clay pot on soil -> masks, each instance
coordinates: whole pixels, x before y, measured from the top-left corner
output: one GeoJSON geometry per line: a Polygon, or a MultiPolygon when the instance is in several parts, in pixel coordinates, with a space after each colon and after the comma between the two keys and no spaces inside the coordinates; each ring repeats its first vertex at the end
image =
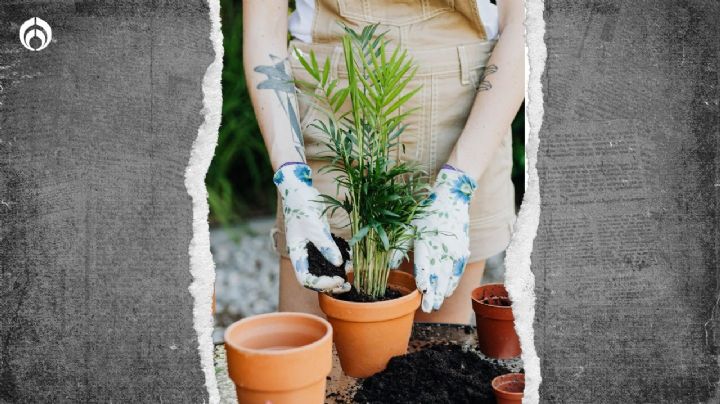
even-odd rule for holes
{"type": "Polygon", "coordinates": [[[520,404],[522,401],[525,384],[524,374],[520,373],[511,373],[499,376],[493,379],[491,384],[495,395],[497,404],[520,404]]]}
{"type": "Polygon", "coordinates": [[[508,294],[503,284],[488,284],[476,288],[472,293],[472,306],[476,316],[477,329],[479,349],[486,355],[493,358],[504,359],[516,357],[521,354],[519,339],[514,328],[514,319],[508,294]]]}
{"type": "MultiPolygon", "coordinates": [[[[319,303],[322,310],[327,316],[334,329],[333,338],[344,373],[352,377],[365,378],[385,369],[389,360],[395,356],[406,354],[412,329],[414,313],[421,303],[421,297],[415,286],[415,281],[412,275],[398,271],[390,271],[388,287],[400,292],[403,296],[391,300],[363,303],[339,300],[325,294],[319,294],[319,303]]],[[[348,274],[350,282],[352,274],[348,274]]]]}
{"type": "Polygon", "coordinates": [[[313,315],[301,313],[271,313],[246,318],[232,324],[225,332],[225,342],[229,375],[235,384],[238,400],[242,404],[323,403],[325,398],[326,378],[332,369],[332,326],[325,320],[313,315]]]}

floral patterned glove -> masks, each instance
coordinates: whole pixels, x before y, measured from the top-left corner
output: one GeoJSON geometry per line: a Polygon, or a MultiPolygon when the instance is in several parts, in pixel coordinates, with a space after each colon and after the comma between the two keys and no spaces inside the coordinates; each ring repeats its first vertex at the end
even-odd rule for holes
{"type": "Polygon", "coordinates": [[[327,260],[336,266],[342,265],[343,260],[339,249],[332,238],[326,218],[324,214],[319,191],[312,186],[311,170],[308,165],[298,162],[284,163],[274,175],[273,180],[280,192],[282,200],[288,252],[294,268],[297,279],[303,286],[316,291],[335,293],[343,293],[349,291],[351,286],[341,276],[315,276],[309,272],[307,243],[312,242],[327,260]]]}
{"type": "Polygon", "coordinates": [[[444,299],[453,293],[464,271],[469,254],[469,203],[477,183],[463,172],[445,164],[439,172],[431,194],[427,200],[427,213],[413,222],[416,230],[416,237],[414,251],[414,263],[417,288],[423,293],[422,310],[426,312],[439,309],[444,299]]]}

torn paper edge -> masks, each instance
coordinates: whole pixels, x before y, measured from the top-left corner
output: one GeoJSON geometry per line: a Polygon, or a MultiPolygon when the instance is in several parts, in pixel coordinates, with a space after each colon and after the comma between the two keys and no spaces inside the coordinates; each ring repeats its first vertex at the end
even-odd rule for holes
{"type": "Polygon", "coordinates": [[[205,119],[198,129],[198,134],[193,144],[188,165],[185,172],[185,186],[192,200],[192,223],[193,235],[189,246],[190,270],[193,280],[189,288],[194,301],[193,312],[193,325],[198,337],[198,348],[202,370],[205,375],[205,383],[209,396],[209,403],[214,404],[221,402],[214,368],[212,335],[213,327],[212,303],[215,278],[215,267],[210,248],[209,226],[208,221],[209,212],[208,197],[205,180],[216,147],[221,119],[222,100],[221,77],[223,61],[223,41],[220,22],[220,0],[209,0],[210,38],[214,54],[214,61],[208,66],[202,81],[203,105],[202,112],[205,119]]]}
{"type": "Polygon", "coordinates": [[[544,0],[525,0],[525,23],[526,43],[525,51],[526,71],[526,106],[525,110],[526,134],[526,189],[511,241],[506,253],[505,265],[506,271],[505,285],[513,303],[512,308],[515,321],[515,328],[519,337],[522,351],[521,358],[524,366],[526,383],[523,404],[534,404],[539,402],[539,387],[541,382],[540,361],[534,345],[535,285],[534,276],[531,270],[531,253],[539,222],[540,206],[539,180],[536,167],[540,128],[543,116],[543,97],[541,80],[546,58],[546,50],[544,42],[545,24],[543,18],[544,0]]]}

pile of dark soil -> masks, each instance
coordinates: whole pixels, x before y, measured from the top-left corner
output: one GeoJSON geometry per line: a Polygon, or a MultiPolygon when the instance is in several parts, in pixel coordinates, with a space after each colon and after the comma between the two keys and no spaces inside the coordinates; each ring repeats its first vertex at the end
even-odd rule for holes
{"type": "Polygon", "coordinates": [[[345,268],[345,264],[350,258],[350,246],[344,239],[332,234],[333,238],[340,250],[343,260],[342,264],[339,266],[335,266],[324,258],[324,257],[312,242],[308,242],[306,246],[308,251],[308,262],[309,264],[308,271],[315,276],[339,276],[346,280],[345,268]]]}
{"type": "Polygon", "coordinates": [[[339,300],[347,301],[364,303],[382,301],[395,299],[403,296],[401,292],[393,289],[387,288],[384,295],[380,298],[376,299],[366,294],[359,292],[353,285],[350,291],[348,292],[336,295],[334,297],[339,300]]]}
{"type": "Polygon", "coordinates": [[[494,377],[512,372],[492,359],[488,360],[471,351],[465,351],[459,345],[436,345],[420,351],[391,359],[386,369],[363,381],[354,398],[355,403],[386,403],[390,404],[411,403],[455,404],[468,403],[478,404],[495,403],[491,382],[494,377]]]}

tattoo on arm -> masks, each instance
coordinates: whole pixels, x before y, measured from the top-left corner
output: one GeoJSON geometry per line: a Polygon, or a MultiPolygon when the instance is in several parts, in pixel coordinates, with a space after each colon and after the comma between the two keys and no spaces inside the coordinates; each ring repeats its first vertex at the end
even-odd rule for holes
{"type": "Polygon", "coordinates": [[[290,69],[288,59],[278,57],[273,55],[269,55],[271,60],[275,64],[269,65],[256,66],[253,70],[268,77],[257,85],[257,89],[265,89],[272,90],[275,94],[289,119],[293,137],[294,146],[301,160],[305,163],[303,136],[300,127],[299,116],[298,118],[295,84],[289,73],[290,69]]]}
{"type": "Polygon", "coordinates": [[[478,91],[487,91],[491,89],[493,84],[488,80],[488,76],[498,71],[498,67],[493,64],[487,66],[483,72],[480,77],[480,82],[478,86],[478,91]]]}

